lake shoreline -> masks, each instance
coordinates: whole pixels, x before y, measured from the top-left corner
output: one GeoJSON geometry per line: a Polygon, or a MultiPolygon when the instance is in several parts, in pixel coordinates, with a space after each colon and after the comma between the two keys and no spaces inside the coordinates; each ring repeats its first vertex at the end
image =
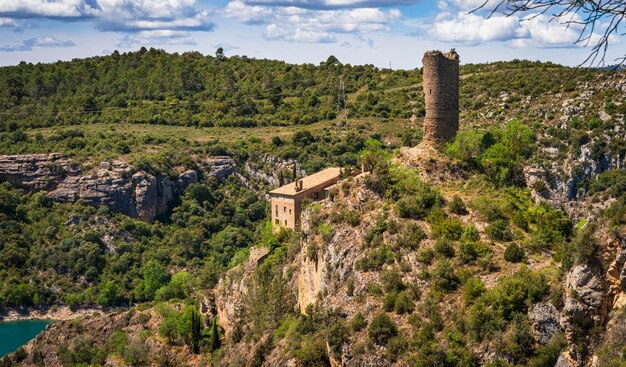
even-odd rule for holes
{"type": "Polygon", "coordinates": [[[25,309],[19,308],[7,308],[2,312],[0,314],[0,322],[24,321],[29,320],[37,320],[64,321],[71,320],[77,317],[85,317],[95,315],[107,314],[109,310],[99,307],[83,307],[72,309],[67,306],[59,306],[55,307],[51,306],[46,308],[25,309]]]}

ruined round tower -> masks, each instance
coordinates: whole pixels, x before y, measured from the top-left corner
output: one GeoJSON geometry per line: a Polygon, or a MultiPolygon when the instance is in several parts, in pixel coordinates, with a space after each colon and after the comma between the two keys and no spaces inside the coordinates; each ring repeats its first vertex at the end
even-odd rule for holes
{"type": "Polygon", "coordinates": [[[439,51],[426,51],[423,57],[423,85],[425,96],[425,103],[426,113],[424,121],[424,143],[439,146],[453,139],[459,127],[459,56],[453,48],[450,52],[446,53],[439,51]]]}

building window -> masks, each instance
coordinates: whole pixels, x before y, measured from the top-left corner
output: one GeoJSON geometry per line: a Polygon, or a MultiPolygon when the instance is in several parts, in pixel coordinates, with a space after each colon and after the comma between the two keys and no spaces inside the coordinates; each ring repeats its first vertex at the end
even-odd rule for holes
{"type": "Polygon", "coordinates": [[[292,214],[292,209],[289,209],[289,214],[292,214]]]}
{"type": "Polygon", "coordinates": [[[285,218],[284,223],[286,227],[287,225],[287,221],[285,218]]]}
{"type": "Polygon", "coordinates": [[[275,219],[275,224],[279,225],[277,224],[279,224],[279,219],[275,219]]]}
{"type": "Polygon", "coordinates": [[[287,207],[284,207],[284,212],[286,212],[287,211],[287,207]]]}
{"type": "Polygon", "coordinates": [[[277,217],[278,215],[278,205],[275,205],[275,213],[277,217]]]}

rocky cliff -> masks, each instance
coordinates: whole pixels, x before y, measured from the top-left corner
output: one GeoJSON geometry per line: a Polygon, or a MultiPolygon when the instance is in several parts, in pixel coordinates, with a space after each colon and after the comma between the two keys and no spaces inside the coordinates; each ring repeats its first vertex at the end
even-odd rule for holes
{"type": "Polygon", "coordinates": [[[187,170],[172,178],[164,175],[155,175],[134,169],[129,164],[120,161],[104,162],[89,171],[74,163],[65,154],[35,154],[0,156],[0,181],[6,181],[24,189],[36,191],[46,190],[52,198],[62,202],[74,202],[81,200],[90,205],[99,206],[104,205],[114,212],[121,213],[150,222],[158,215],[166,212],[176,196],[181,194],[187,186],[198,181],[202,177],[221,180],[235,172],[235,162],[229,157],[212,157],[199,162],[200,170],[187,170]]]}

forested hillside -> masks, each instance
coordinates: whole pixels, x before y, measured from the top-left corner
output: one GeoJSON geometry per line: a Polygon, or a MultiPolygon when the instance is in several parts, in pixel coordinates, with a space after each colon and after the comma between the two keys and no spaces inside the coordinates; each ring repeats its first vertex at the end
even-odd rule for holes
{"type": "MultiPolygon", "coordinates": [[[[55,324],[21,351],[3,359],[0,365],[42,365],[389,366],[584,366],[622,366],[626,296],[626,76],[622,73],[527,61],[461,65],[461,129],[454,140],[437,150],[421,145],[424,108],[420,69],[404,71],[345,65],[332,56],[318,65],[293,65],[278,61],[145,50],[38,66],[26,63],[0,69],[0,153],[5,155],[43,153],[61,153],[80,182],[97,182],[97,194],[120,182],[132,182],[134,189],[146,182],[176,182],[191,170],[198,175],[153,221],[143,221],[85,201],[57,202],[44,189],[27,191],[3,182],[0,187],[0,315],[35,309],[103,306],[107,315],[55,324]],[[369,174],[345,180],[331,190],[327,200],[306,204],[301,231],[271,231],[266,193],[269,189],[329,166],[367,168],[369,174]],[[233,173],[218,180],[207,174],[206,162],[218,156],[233,163],[233,173]],[[120,174],[111,167],[129,167],[120,174]],[[339,88],[343,78],[345,97],[339,88]]],[[[64,166],[21,166],[45,185],[67,179],[64,166]]]]}
{"type": "MultiPolygon", "coordinates": [[[[420,80],[417,72],[381,70],[371,65],[359,66],[343,65],[332,56],[317,66],[311,64],[293,65],[278,61],[252,59],[245,57],[210,57],[199,53],[171,54],[154,49],[98,57],[44,65],[21,64],[17,66],[0,68],[0,111],[3,121],[9,122],[11,127],[32,127],[104,122],[146,123],[191,126],[247,126],[293,124],[304,124],[336,118],[341,74],[344,80],[344,93],[351,93],[364,88],[374,90],[415,84],[420,80]]],[[[405,93],[375,107],[379,115],[408,117],[407,97],[405,93]]]]}

